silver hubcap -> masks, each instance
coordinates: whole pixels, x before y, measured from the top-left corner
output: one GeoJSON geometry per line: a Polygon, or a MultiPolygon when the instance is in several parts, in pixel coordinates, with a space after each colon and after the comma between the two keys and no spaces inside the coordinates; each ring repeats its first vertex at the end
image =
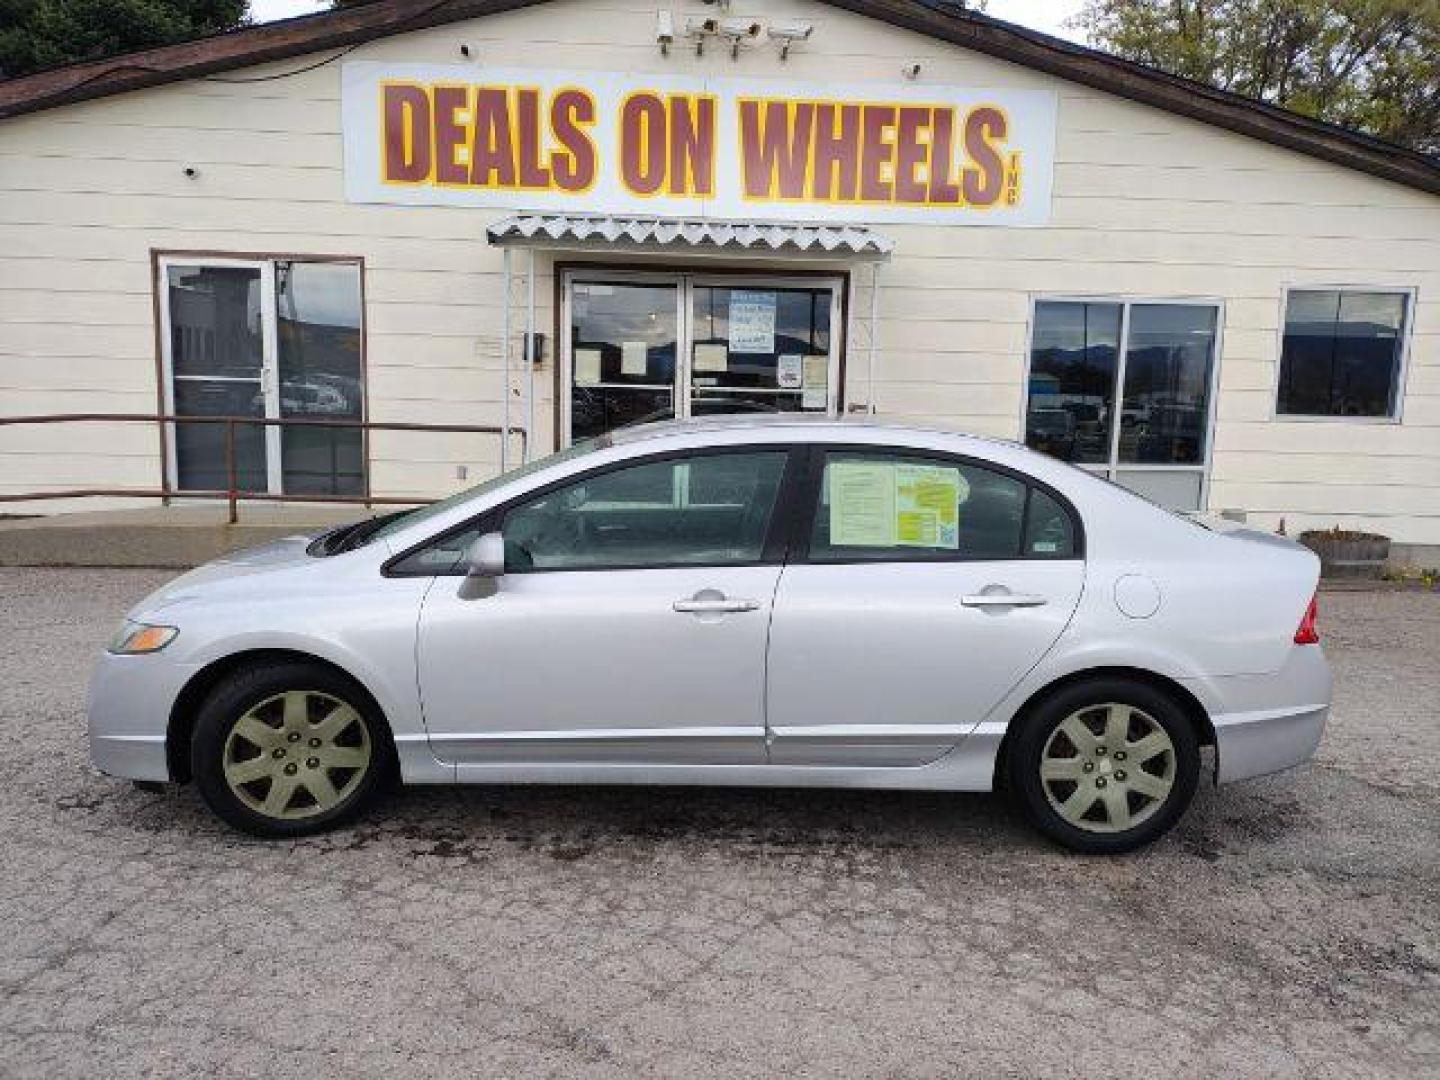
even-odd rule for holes
{"type": "Polygon", "coordinates": [[[1121,702],[1087,706],[1068,715],[1051,734],[1040,757],[1040,778],[1048,801],[1064,820],[1082,830],[1100,833],[1120,832],[1141,824],[1162,806],[1173,788],[1176,772],[1175,746],[1162,726],[1144,711],[1121,702]]]}
{"type": "Polygon", "coordinates": [[[232,792],[248,807],[271,818],[296,819],[322,814],[342,802],[357,788],[370,768],[372,753],[369,731],[359,713],[344,701],[319,691],[290,691],[267,699],[253,706],[236,721],[224,745],[223,774],[232,792]]]}

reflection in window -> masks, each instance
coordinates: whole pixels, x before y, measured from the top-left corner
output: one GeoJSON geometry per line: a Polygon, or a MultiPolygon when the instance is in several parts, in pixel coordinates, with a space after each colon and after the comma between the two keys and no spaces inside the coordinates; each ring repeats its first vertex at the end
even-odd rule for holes
{"type": "Polygon", "coordinates": [[[1029,392],[1026,422],[1026,443],[1032,448],[1073,463],[1104,463],[1109,457],[1122,306],[1111,303],[1038,302],[1035,307],[1029,392]]]}
{"type": "Polygon", "coordinates": [[[1026,421],[1026,445],[1075,464],[1103,466],[1114,482],[1149,494],[1171,509],[1198,510],[1203,496],[1203,470],[1209,435],[1209,413],[1219,309],[1206,304],[1045,301],[1036,303],[1026,421]]]}
{"type": "Polygon", "coordinates": [[[1385,417],[1397,415],[1400,394],[1399,377],[1408,299],[1407,294],[1344,290],[1292,290],[1288,295],[1276,412],[1283,415],[1385,417]]]}
{"type": "Polygon", "coordinates": [[[626,425],[669,418],[673,415],[673,388],[677,353],[678,291],[675,286],[602,281],[576,282],[571,286],[570,301],[573,383],[571,401],[571,434],[576,439],[592,437],[626,425]]]}
{"type": "Polygon", "coordinates": [[[780,451],[705,455],[626,466],[569,484],[514,507],[506,514],[503,527],[509,570],[547,569],[551,570],[746,564],[760,561],[788,452],[780,451]]]}
{"type": "MultiPolygon", "coordinates": [[[[281,418],[363,420],[360,268],[356,264],[281,262],[276,265],[277,329],[281,418]]],[[[284,491],[295,494],[362,495],[364,490],[363,437],[360,429],[296,425],[282,427],[284,491]]]]}
{"type": "Polygon", "coordinates": [[[828,359],[831,348],[831,288],[697,286],[693,289],[692,326],[692,416],[734,412],[823,411],[828,408],[828,359]],[[755,325],[736,325],[730,316],[736,304],[744,300],[752,311],[757,306],[765,316],[755,325]]]}
{"type": "Polygon", "coordinates": [[[1123,463],[1203,465],[1216,324],[1216,309],[1197,305],[1136,304],[1131,307],[1126,357],[1119,460],[1123,463]]]}

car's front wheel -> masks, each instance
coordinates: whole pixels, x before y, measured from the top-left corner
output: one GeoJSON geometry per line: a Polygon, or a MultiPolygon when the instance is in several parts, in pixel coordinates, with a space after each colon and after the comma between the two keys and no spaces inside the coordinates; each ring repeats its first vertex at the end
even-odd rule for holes
{"type": "Polygon", "coordinates": [[[203,798],[216,814],[238,829],[264,837],[303,836],[330,828],[356,817],[376,790],[391,764],[391,750],[381,716],[366,694],[341,674],[318,664],[287,662],[244,668],[222,681],[208,696],[197,716],[192,745],[192,771],[203,798]]]}
{"type": "Polygon", "coordinates": [[[1170,696],[1143,682],[1111,677],[1068,686],[1047,697],[1022,717],[1008,759],[1008,782],[1036,827],[1069,848],[1088,853],[1117,853],[1132,850],[1157,838],[1175,824],[1191,802],[1199,776],[1199,745],[1190,720],[1170,696]]]}

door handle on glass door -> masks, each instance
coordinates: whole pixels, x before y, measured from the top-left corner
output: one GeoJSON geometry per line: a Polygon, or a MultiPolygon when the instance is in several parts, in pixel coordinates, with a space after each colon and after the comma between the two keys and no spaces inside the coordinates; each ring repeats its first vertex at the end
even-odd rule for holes
{"type": "Polygon", "coordinates": [[[963,596],[960,601],[963,606],[978,608],[1030,607],[1042,606],[1048,602],[1046,597],[1033,594],[1024,594],[997,591],[963,596]]]}
{"type": "Polygon", "coordinates": [[[727,598],[722,595],[708,595],[712,590],[705,590],[691,598],[674,601],[673,608],[676,612],[701,614],[732,613],[757,610],[760,606],[760,601],[752,599],[727,598]]]}

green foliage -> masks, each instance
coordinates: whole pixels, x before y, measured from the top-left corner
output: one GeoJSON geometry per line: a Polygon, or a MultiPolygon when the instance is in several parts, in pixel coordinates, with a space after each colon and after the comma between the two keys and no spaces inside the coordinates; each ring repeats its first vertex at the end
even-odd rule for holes
{"type": "Polygon", "coordinates": [[[87,60],[187,40],[237,28],[247,22],[247,0],[0,0],[0,74],[12,77],[75,61],[87,60]]]}
{"type": "Polygon", "coordinates": [[[1077,22],[1094,46],[1163,70],[1432,153],[1440,152],[1440,0],[1088,0],[1077,22]]]}

